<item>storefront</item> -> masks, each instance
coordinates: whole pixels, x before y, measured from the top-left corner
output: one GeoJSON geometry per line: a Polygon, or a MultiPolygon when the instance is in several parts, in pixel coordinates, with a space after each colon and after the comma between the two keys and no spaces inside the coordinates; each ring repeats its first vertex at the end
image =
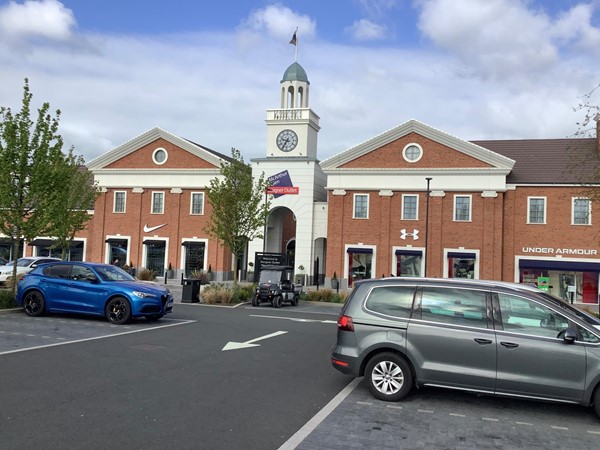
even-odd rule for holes
{"type": "Polygon", "coordinates": [[[593,305],[598,305],[598,290],[600,271],[600,262],[578,261],[565,261],[561,259],[522,259],[518,259],[519,282],[533,284],[555,296],[562,298],[572,303],[577,303],[593,305]]]}

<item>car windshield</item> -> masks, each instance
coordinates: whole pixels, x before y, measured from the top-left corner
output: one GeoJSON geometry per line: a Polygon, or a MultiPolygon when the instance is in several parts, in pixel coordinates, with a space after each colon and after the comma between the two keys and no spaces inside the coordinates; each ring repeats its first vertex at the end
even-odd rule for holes
{"type": "Polygon", "coordinates": [[[260,276],[259,282],[262,283],[279,283],[281,279],[282,275],[282,272],[278,270],[262,270],[260,276]]]}
{"type": "Polygon", "coordinates": [[[101,279],[104,281],[112,282],[113,281],[135,281],[135,278],[126,272],[122,269],[116,266],[110,265],[100,266],[95,267],[95,269],[101,279]]]}
{"type": "MultiPolygon", "coordinates": [[[[17,261],[17,266],[20,267],[29,267],[34,261],[33,259],[29,258],[19,258],[17,261]]],[[[10,262],[8,264],[12,265],[14,263],[10,262]]]]}

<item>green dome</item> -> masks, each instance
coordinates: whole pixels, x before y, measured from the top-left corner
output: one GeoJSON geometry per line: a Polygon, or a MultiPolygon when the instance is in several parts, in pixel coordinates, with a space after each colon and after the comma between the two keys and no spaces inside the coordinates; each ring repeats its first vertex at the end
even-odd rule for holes
{"type": "Polygon", "coordinates": [[[290,66],[288,67],[283,76],[281,82],[288,81],[302,81],[310,84],[305,70],[303,69],[301,65],[295,62],[290,66]]]}

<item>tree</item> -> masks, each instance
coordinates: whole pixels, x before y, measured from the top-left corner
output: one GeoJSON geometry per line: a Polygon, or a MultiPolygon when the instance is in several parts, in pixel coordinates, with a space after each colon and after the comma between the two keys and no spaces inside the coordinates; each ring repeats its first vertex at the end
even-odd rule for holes
{"type": "Polygon", "coordinates": [[[52,215],[49,234],[55,238],[54,248],[61,248],[61,259],[65,260],[67,251],[70,247],[77,232],[83,229],[90,218],[88,210],[93,208],[95,202],[100,193],[96,184],[93,180],[93,176],[84,165],[83,157],[73,155],[72,148],[62,162],[58,161],[55,168],[56,174],[53,181],[57,184],[52,191],[50,202],[50,208],[52,215]]]}
{"type": "MultiPolygon", "coordinates": [[[[47,235],[61,228],[59,224],[65,216],[65,202],[61,203],[58,199],[67,191],[71,191],[70,182],[76,182],[77,177],[73,171],[73,165],[82,162],[73,156],[72,148],[66,156],[62,151],[63,139],[58,133],[60,114],[58,109],[53,116],[49,111],[51,106],[45,102],[38,111],[36,123],[30,119],[31,111],[30,107],[32,97],[27,79],[25,79],[22,106],[18,113],[13,114],[10,108],[0,107],[0,187],[0,232],[11,238],[13,245],[13,280],[16,276],[16,263],[20,243],[22,239],[29,241],[40,235],[47,235]]],[[[81,205],[77,200],[74,205],[81,205]]]]}
{"type": "Polygon", "coordinates": [[[231,161],[221,164],[220,173],[222,178],[216,177],[210,181],[210,187],[207,194],[208,200],[213,209],[205,231],[214,237],[221,240],[231,251],[234,256],[234,283],[237,283],[238,259],[243,253],[247,246],[248,242],[256,238],[263,238],[262,231],[268,216],[269,202],[265,203],[265,194],[268,184],[263,173],[255,182],[250,166],[246,165],[238,149],[232,148],[231,152],[232,156],[231,161]]]}

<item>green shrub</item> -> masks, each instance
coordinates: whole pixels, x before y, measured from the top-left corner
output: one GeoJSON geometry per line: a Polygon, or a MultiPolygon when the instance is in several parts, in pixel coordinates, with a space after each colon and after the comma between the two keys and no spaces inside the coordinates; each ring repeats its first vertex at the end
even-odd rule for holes
{"type": "Polygon", "coordinates": [[[18,307],[15,300],[15,296],[13,295],[11,290],[6,289],[2,289],[1,291],[0,289],[0,309],[6,309],[18,307]]]}
{"type": "Polygon", "coordinates": [[[325,289],[313,290],[308,291],[301,294],[300,299],[304,301],[322,302],[335,303],[345,303],[346,300],[349,294],[348,292],[344,291],[337,293],[330,289],[324,288],[325,289]]]}
{"type": "Polygon", "coordinates": [[[235,304],[248,301],[251,299],[254,291],[254,286],[251,284],[226,285],[221,283],[211,283],[202,290],[201,295],[203,303],[208,304],[235,304]]]}
{"type": "Polygon", "coordinates": [[[146,281],[153,281],[155,280],[157,275],[156,271],[148,269],[141,269],[137,272],[136,276],[139,280],[146,281]]]}
{"type": "Polygon", "coordinates": [[[190,278],[192,279],[196,279],[201,281],[201,284],[208,284],[211,280],[211,275],[203,270],[201,269],[195,269],[190,272],[190,278]]]}

